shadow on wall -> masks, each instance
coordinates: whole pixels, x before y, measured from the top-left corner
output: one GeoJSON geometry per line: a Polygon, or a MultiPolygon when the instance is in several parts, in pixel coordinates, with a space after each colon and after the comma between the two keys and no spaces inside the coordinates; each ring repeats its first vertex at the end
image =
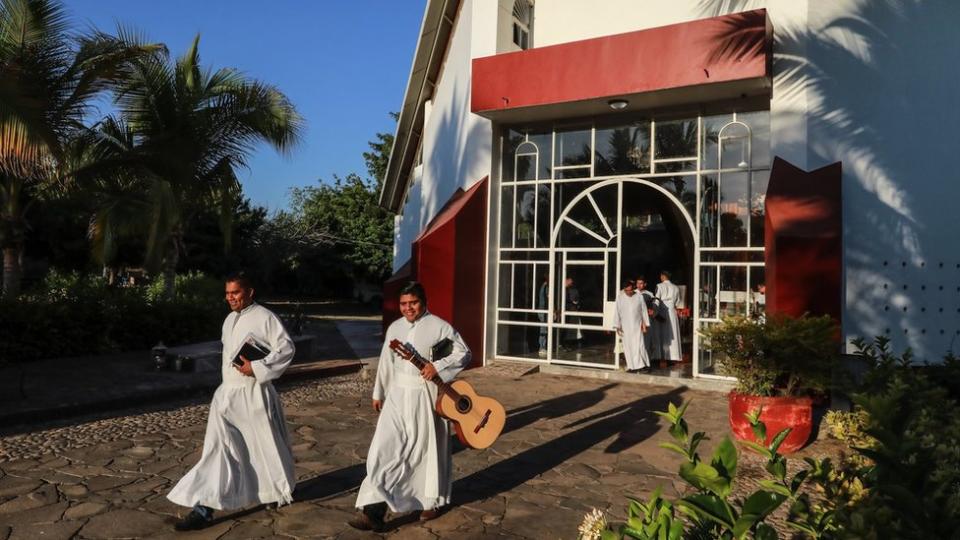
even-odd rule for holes
{"type": "MultiPolygon", "coordinates": [[[[789,141],[786,148],[808,155],[808,170],[838,161],[843,162],[845,337],[888,335],[896,348],[911,347],[919,359],[937,361],[960,340],[960,265],[953,237],[960,222],[947,206],[958,188],[952,180],[956,151],[956,126],[960,124],[960,110],[953,105],[960,92],[960,76],[956,75],[960,51],[954,44],[955,22],[960,19],[960,3],[944,0],[921,2],[906,0],[846,1],[808,6],[808,24],[802,27],[774,19],[774,92],[806,102],[807,110],[777,111],[778,115],[806,115],[807,137],[789,141]]],[[[737,56],[755,46],[758,37],[745,34],[734,24],[723,34],[716,54],[737,56]]],[[[703,17],[764,7],[765,2],[747,0],[701,1],[698,7],[703,17]]]]}
{"type": "Polygon", "coordinates": [[[409,197],[400,220],[397,239],[406,245],[398,249],[398,264],[410,257],[410,245],[458,188],[467,189],[489,173],[492,134],[489,121],[469,112],[469,92],[461,92],[461,88],[470,86],[458,79],[453,86],[452,95],[457,96],[448,109],[440,111],[436,107],[433,114],[442,114],[435,130],[428,131],[433,144],[424,155],[424,171],[422,180],[409,188],[409,197]]]}

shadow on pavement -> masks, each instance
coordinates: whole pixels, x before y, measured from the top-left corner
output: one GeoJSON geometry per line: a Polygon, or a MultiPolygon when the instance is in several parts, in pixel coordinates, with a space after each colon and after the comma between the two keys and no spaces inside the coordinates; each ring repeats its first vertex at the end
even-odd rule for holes
{"type": "MultiPolygon", "coordinates": [[[[458,506],[482,500],[513,489],[531,479],[550,470],[607,439],[616,435],[615,440],[603,450],[608,453],[619,453],[647,439],[658,431],[658,418],[653,411],[664,410],[669,402],[679,402],[687,388],[680,387],[667,392],[642,398],[567,424],[564,429],[577,428],[550,441],[512,456],[454,482],[453,504],[458,506]]],[[[505,432],[514,431],[530,425],[540,419],[557,418],[591,407],[602,400],[607,390],[618,385],[609,384],[599,388],[558,397],[515,409],[510,411],[505,432]]],[[[366,473],[366,466],[362,463],[331,471],[299,483],[293,498],[298,502],[333,498],[358,489],[366,473]]],[[[407,523],[404,516],[389,522],[391,529],[407,523]]],[[[465,449],[455,438],[453,452],[458,453],[465,449]]]]}
{"type": "Polygon", "coordinates": [[[582,427],[503,460],[491,466],[455,481],[453,492],[454,504],[462,505],[486,499],[503,492],[509,491],[531,479],[552,469],[612,436],[617,436],[616,440],[605,448],[606,453],[619,453],[650,437],[658,431],[658,417],[652,412],[665,409],[668,402],[679,402],[687,387],[680,387],[665,393],[646,397],[625,405],[619,406],[567,425],[566,427],[582,427]]]}

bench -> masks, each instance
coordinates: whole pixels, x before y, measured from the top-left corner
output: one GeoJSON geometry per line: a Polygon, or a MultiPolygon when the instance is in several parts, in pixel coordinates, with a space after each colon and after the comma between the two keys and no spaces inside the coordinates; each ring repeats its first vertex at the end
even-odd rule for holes
{"type": "MultiPolygon", "coordinates": [[[[178,371],[201,372],[215,371],[221,369],[222,355],[222,342],[218,340],[167,348],[167,357],[171,369],[177,370],[178,362],[182,368],[178,371]],[[184,363],[184,358],[189,360],[184,363]]],[[[311,334],[302,334],[295,336],[291,336],[296,348],[293,363],[313,360],[316,336],[311,334]]]]}

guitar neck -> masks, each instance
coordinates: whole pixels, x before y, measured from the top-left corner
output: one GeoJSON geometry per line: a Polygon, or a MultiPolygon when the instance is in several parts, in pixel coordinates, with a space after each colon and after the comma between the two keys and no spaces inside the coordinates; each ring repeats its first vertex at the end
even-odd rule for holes
{"type": "MultiPolygon", "coordinates": [[[[397,342],[396,344],[391,343],[391,348],[398,353],[404,358],[413,364],[417,369],[422,371],[430,362],[425,359],[415,350],[397,342]]],[[[449,385],[449,384],[443,381],[441,377],[437,374],[429,380],[437,385],[438,389],[442,392],[449,394],[456,394],[449,385]]]]}

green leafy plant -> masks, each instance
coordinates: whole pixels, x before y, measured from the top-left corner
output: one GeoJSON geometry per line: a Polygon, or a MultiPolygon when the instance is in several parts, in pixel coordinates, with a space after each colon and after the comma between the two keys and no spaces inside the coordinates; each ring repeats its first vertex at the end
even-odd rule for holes
{"type": "Polygon", "coordinates": [[[832,368],[837,356],[836,323],[828,316],[795,318],[782,315],[770,315],[764,320],[756,320],[738,316],[725,318],[721,323],[700,330],[705,340],[704,346],[719,356],[719,363],[724,373],[737,378],[736,392],[760,396],[797,396],[809,391],[824,391],[830,385],[832,368]]]}
{"type": "MultiPolygon", "coordinates": [[[[779,533],[766,519],[786,502],[791,504],[789,527],[811,538],[831,538],[830,533],[834,528],[832,514],[829,510],[813,504],[803,490],[811,478],[827,478],[832,467],[830,461],[806,459],[808,467],[792,476],[788,474],[787,459],[777,451],[789,433],[789,429],[778,432],[769,445],[747,442],[742,443],[766,459],[765,468],[770,477],[760,482],[760,488],[743,498],[735,496],[734,487],[738,471],[739,451],[727,436],[722,439],[708,461],[700,457],[699,446],[709,437],[703,432],[691,433],[684,416],[689,402],[678,407],[671,403],[666,411],[655,412],[669,423],[668,431],[674,442],[662,442],[660,446],[680,455],[686,460],[680,466],[679,475],[694,491],[673,502],[665,500],[658,488],[646,503],[631,498],[629,505],[627,522],[615,527],[609,524],[600,539],[609,540],[628,538],[641,540],[706,539],[730,540],[751,538],[765,540],[781,538],[779,533]]],[[[757,441],[766,441],[766,427],[759,419],[759,409],[748,416],[757,441]]]]}

